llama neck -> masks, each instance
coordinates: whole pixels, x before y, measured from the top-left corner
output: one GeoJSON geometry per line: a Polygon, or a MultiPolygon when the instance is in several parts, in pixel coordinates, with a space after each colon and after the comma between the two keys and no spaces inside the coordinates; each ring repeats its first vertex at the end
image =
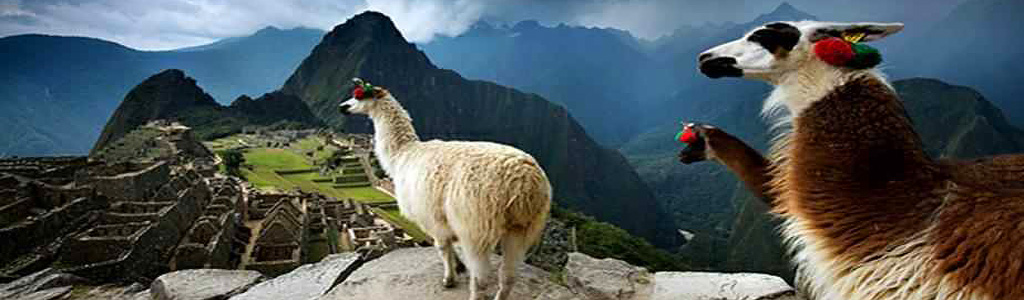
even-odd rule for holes
{"type": "Polygon", "coordinates": [[[413,144],[419,142],[419,138],[416,133],[411,118],[408,113],[396,100],[391,99],[375,100],[376,101],[382,101],[368,114],[373,122],[375,132],[374,137],[374,151],[384,170],[391,174],[395,174],[392,168],[395,160],[403,151],[413,144]]]}
{"type": "Polygon", "coordinates": [[[807,105],[793,120],[792,132],[783,148],[773,188],[780,193],[776,211],[788,217],[800,234],[787,233],[792,237],[814,238],[819,248],[835,256],[862,259],[885,248],[891,242],[907,238],[920,231],[925,221],[938,206],[934,196],[943,175],[924,152],[921,142],[895,92],[881,79],[869,75],[852,79],[835,88],[821,99],[807,105]]]}
{"type": "MultiPolygon", "coordinates": [[[[832,79],[842,82],[817,100],[809,103],[791,102],[799,107],[795,110],[796,116],[793,121],[793,130],[788,149],[782,150],[792,163],[830,170],[839,180],[857,182],[873,181],[883,178],[897,180],[915,174],[915,169],[930,166],[931,161],[924,152],[922,144],[901,102],[891,87],[883,80],[869,73],[847,74],[844,79],[832,79]]],[[[803,87],[804,91],[817,92],[818,87],[803,87]]]]}
{"type": "Polygon", "coordinates": [[[767,117],[775,117],[775,126],[788,125],[794,116],[798,115],[809,106],[816,101],[823,98],[831,93],[837,88],[853,80],[864,78],[874,78],[887,85],[883,75],[875,69],[859,70],[853,70],[834,67],[820,60],[810,58],[800,64],[800,68],[781,77],[771,81],[775,88],[765,102],[761,113],[767,117]]]}

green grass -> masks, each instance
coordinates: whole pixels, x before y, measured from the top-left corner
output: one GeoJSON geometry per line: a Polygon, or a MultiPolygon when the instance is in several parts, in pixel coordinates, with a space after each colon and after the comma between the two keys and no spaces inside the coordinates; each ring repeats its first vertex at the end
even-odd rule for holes
{"type": "Polygon", "coordinates": [[[345,194],[354,199],[358,201],[366,202],[370,203],[389,202],[393,202],[394,199],[382,192],[373,187],[354,187],[352,188],[346,188],[342,190],[345,194]]]}
{"type": "MultiPolygon", "coordinates": [[[[315,182],[334,178],[322,176],[316,171],[281,175],[275,171],[281,171],[305,169],[316,169],[313,160],[322,155],[326,159],[335,149],[331,147],[324,147],[324,151],[318,151],[312,159],[302,153],[320,146],[318,139],[311,137],[292,144],[290,149],[254,148],[244,150],[245,166],[240,170],[243,177],[258,188],[269,189],[291,190],[297,188],[307,192],[319,192],[325,195],[341,199],[351,198],[364,203],[390,203],[396,200],[371,186],[347,187],[336,188],[332,180],[325,182],[315,182]]],[[[373,209],[382,218],[391,223],[404,229],[417,241],[431,241],[414,223],[402,217],[397,209],[373,209]]],[[[206,144],[212,148],[223,149],[232,149],[242,145],[238,140],[246,137],[236,135],[212,141],[206,144]]],[[[247,141],[250,144],[259,144],[259,141],[247,141]]],[[[362,168],[357,162],[349,165],[362,168]]],[[[331,238],[329,234],[324,246],[329,243],[331,238]]],[[[320,255],[315,253],[312,257],[320,255]]],[[[337,244],[337,240],[332,243],[337,244]]]]}
{"type": "Polygon", "coordinates": [[[258,148],[245,151],[245,159],[247,164],[277,170],[287,170],[309,168],[314,167],[302,155],[282,149],[278,149],[258,148]]]}
{"type": "Polygon", "coordinates": [[[294,188],[295,186],[292,182],[284,178],[277,174],[271,169],[256,167],[252,170],[245,168],[240,169],[242,176],[248,181],[258,188],[275,188],[283,190],[289,190],[294,188]]]}
{"type": "Polygon", "coordinates": [[[414,223],[402,216],[398,209],[388,209],[372,208],[371,210],[376,214],[390,223],[401,228],[405,229],[406,233],[418,242],[431,242],[431,239],[414,223]]]}

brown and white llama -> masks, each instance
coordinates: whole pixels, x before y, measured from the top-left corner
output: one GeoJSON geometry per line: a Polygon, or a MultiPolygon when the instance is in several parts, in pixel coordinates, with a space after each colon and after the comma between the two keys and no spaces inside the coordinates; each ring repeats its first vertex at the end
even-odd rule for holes
{"type": "Polygon", "coordinates": [[[927,156],[898,96],[880,73],[870,66],[857,68],[838,65],[814,51],[816,42],[835,37],[855,37],[855,42],[874,41],[903,29],[899,23],[832,23],[803,21],[771,23],[757,28],[740,39],[710,49],[699,56],[701,72],[712,78],[735,77],[764,80],[776,87],[764,104],[763,113],[783,129],[773,143],[771,159],[766,159],[738,139],[714,127],[705,125],[688,125],[702,138],[700,147],[690,147],[679,155],[684,164],[711,158],[728,166],[785,221],[781,231],[791,249],[798,272],[797,284],[815,299],[838,300],[939,299],[1024,299],[1024,155],[1005,155],[969,161],[936,160],[927,156]]]}

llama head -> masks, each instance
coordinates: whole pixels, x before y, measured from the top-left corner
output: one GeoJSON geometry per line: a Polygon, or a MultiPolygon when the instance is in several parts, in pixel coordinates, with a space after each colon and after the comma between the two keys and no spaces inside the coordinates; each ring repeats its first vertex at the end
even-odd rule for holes
{"type": "Polygon", "coordinates": [[[352,94],[352,98],[340,104],[340,111],[344,114],[368,114],[384,101],[393,101],[394,99],[386,89],[378,86],[373,86],[366,82],[358,78],[354,78],[353,81],[355,85],[352,94]]]}
{"type": "MultiPolygon", "coordinates": [[[[739,39],[715,47],[700,54],[698,58],[701,72],[710,78],[735,77],[763,80],[774,83],[782,77],[811,63],[822,63],[833,60],[817,54],[815,43],[832,38],[839,38],[851,43],[874,41],[899,31],[904,27],[902,23],[842,23],[811,21],[798,22],[773,22],[759,27],[749,32],[739,39]]],[[[844,66],[833,66],[838,69],[844,66]]]]}

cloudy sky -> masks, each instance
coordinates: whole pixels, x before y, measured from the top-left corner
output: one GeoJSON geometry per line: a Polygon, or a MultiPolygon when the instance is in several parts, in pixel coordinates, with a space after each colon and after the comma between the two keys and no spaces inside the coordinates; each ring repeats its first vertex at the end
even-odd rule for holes
{"type": "MultiPolygon", "coordinates": [[[[227,37],[248,35],[265,26],[288,28],[302,26],[328,30],[355,14],[367,10],[376,10],[391,16],[405,36],[413,42],[426,42],[438,35],[454,35],[462,32],[474,22],[481,19],[497,22],[513,22],[533,18],[547,24],[563,24],[623,28],[643,38],[655,38],[684,25],[697,25],[709,22],[745,22],[778,6],[782,0],[0,0],[0,36],[31,33],[98,37],[143,50],[163,50],[203,44],[227,37]]],[[[823,19],[842,21],[903,21],[912,24],[925,24],[936,21],[962,2],[983,0],[789,0],[797,8],[823,19]]]]}

